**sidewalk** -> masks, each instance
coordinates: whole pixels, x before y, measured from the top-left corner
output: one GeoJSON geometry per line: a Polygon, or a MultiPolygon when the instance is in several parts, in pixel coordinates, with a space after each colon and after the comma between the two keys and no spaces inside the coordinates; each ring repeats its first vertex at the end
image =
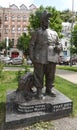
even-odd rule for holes
{"type": "MultiPolygon", "coordinates": [[[[54,126],[54,129],[53,130],[77,130],[77,117],[65,117],[65,118],[61,118],[61,119],[54,120],[52,122],[54,126]]],[[[51,130],[52,130],[52,129],[51,130]]]]}
{"type": "Polygon", "coordinates": [[[77,118],[76,117],[72,118],[74,117],[70,118],[72,117],[67,117],[63,118],[51,121],[52,126],[47,129],[48,128],[40,128],[42,129],[36,128],[30,128],[29,126],[29,129],[28,128],[26,129],[26,126],[25,128],[11,129],[14,130],[73,130],[77,130],[77,118]]]}
{"type": "Polygon", "coordinates": [[[77,72],[70,71],[57,69],[56,71],[56,75],[65,79],[73,83],[77,84],[77,72]]]}
{"type": "MultiPolygon", "coordinates": [[[[55,130],[77,130],[77,117],[66,117],[64,118],[58,119],[53,121],[54,126],[55,130]]],[[[69,71],[65,70],[61,70],[57,69],[56,71],[56,75],[65,79],[73,83],[77,84],[77,72],[69,71]]]]}

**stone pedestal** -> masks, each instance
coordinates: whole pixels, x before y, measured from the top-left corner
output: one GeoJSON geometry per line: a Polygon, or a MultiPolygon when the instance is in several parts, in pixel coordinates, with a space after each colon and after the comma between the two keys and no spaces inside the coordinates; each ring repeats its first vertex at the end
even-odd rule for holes
{"type": "Polygon", "coordinates": [[[16,92],[14,91],[10,91],[7,93],[6,110],[5,120],[4,127],[5,125],[4,129],[6,130],[9,130],[14,128],[14,129],[19,127],[23,127],[31,125],[40,121],[46,121],[54,119],[57,119],[63,117],[68,116],[72,113],[73,103],[70,99],[58,91],[59,90],[54,89],[55,93],[56,93],[56,97],[53,97],[45,96],[45,99],[41,100],[34,99],[30,101],[20,104],[19,104],[18,108],[16,105],[13,100],[15,97],[16,92]],[[19,108],[19,112],[18,110],[19,108]]]}

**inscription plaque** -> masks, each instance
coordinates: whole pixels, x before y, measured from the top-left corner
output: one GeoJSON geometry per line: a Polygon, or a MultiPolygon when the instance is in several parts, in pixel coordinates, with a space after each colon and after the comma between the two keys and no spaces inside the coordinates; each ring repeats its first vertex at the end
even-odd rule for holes
{"type": "Polygon", "coordinates": [[[48,104],[46,103],[42,104],[30,105],[28,106],[24,104],[25,105],[20,105],[22,104],[18,105],[17,110],[20,112],[25,113],[38,112],[42,111],[45,112],[52,112],[53,107],[52,104],[48,104]]]}

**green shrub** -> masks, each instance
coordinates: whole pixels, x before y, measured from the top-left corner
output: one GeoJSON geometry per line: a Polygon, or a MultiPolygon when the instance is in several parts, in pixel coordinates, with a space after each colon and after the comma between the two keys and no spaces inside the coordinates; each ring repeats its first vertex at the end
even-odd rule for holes
{"type": "Polygon", "coordinates": [[[21,71],[18,71],[16,75],[16,79],[18,82],[21,77],[22,73],[21,71]]]}
{"type": "Polygon", "coordinates": [[[0,61],[0,78],[2,78],[2,73],[3,69],[3,65],[0,61]]]}

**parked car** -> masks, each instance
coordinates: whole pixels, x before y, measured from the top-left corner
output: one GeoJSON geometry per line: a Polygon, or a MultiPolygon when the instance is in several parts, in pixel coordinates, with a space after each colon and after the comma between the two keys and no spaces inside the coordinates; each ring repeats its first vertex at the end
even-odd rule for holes
{"type": "Polygon", "coordinates": [[[7,56],[6,57],[2,57],[1,60],[2,63],[5,63],[11,60],[11,58],[7,56]]]}
{"type": "MultiPolygon", "coordinates": [[[[62,64],[65,65],[70,65],[70,56],[60,56],[59,60],[59,64],[62,65],[62,64]]],[[[71,58],[72,62],[72,65],[75,65],[76,63],[75,59],[73,57],[71,58]]]]}
{"type": "Polygon", "coordinates": [[[59,64],[62,65],[63,63],[63,56],[60,56],[59,59],[59,64]]]}
{"type": "Polygon", "coordinates": [[[76,64],[77,60],[77,55],[72,55],[72,59],[75,64],[76,64]]]}
{"type": "Polygon", "coordinates": [[[17,65],[23,64],[23,59],[19,57],[13,58],[8,58],[10,57],[3,59],[2,62],[6,64],[10,64],[17,65]]]}
{"type": "Polygon", "coordinates": [[[59,60],[59,64],[62,65],[62,64],[67,65],[71,64],[70,63],[70,57],[68,56],[60,56],[59,60]]]}
{"type": "Polygon", "coordinates": [[[70,64],[70,56],[64,56],[63,60],[63,64],[68,65],[70,64]]]}
{"type": "Polygon", "coordinates": [[[12,59],[11,58],[6,60],[3,62],[6,64],[12,64],[12,59]]]}
{"type": "Polygon", "coordinates": [[[23,64],[23,59],[19,57],[14,58],[12,60],[12,64],[17,65],[23,64]]]}

